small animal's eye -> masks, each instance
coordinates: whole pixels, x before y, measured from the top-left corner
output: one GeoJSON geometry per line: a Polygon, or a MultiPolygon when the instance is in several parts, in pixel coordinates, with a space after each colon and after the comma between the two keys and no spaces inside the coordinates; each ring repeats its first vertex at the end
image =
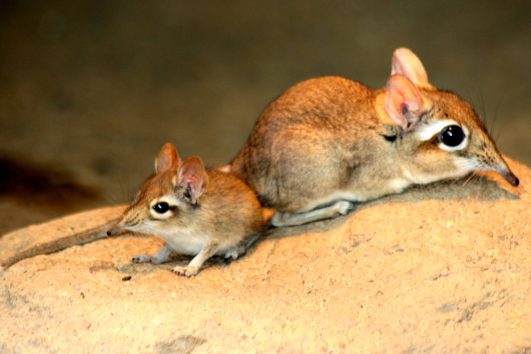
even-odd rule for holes
{"type": "Polygon", "coordinates": [[[465,138],[465,135],[462,128],[457,125],[449,125],[444,128],[440,133],[438,137],[438,140],[445,145],[449,147],[455,147],[461,144],[465,138]]]}
{"type": "Polygon", "coordinates": [[[169,204],[166,202],[161,202],[154,204],[152,208],[157,212],[157,213],[162,214],[166,213],[170,208],[169,204]]]}

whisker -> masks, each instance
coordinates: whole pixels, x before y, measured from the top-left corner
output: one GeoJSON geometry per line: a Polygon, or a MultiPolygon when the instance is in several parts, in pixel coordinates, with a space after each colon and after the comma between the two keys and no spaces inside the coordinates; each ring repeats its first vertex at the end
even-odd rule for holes
{"type": "Polygon", "coordinates": [[[463,183],[462,186],[465,186],[475,177],[477,176],[473,173],[471,173],[468,177],[463,183]]]}

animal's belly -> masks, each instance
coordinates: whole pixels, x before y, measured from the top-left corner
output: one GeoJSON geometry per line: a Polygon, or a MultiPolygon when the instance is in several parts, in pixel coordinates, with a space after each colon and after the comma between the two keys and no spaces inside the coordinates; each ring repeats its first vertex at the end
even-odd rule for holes
{"type": "Polygon", "coordinates": [[[206,237],[202,236],[184,235],[173,235],[170,237],[162,237],[162,238],[170,248],[179,254],[192,256],[197,255],[206,244],[206,237]]]}
{"type": "Polygon", "coordinates": [[[368,201],[390,194],[399,193],[412,184],[411,182],[403,178],[397,178],[384,181],[377,185],[369,188],[363,188],[357,187],[350,190],[341,190],[332,192],[325,196],[311,201],[303,211],[307,211],[328,205],[334,203],[334,202],[343,200],[353,202],[363,202],[368,201]]]}
{"type": "MultiPolygon", "coordinates": [[[[186,255],[195,256],[208,244],[211,239],[211,237],[204,235],[197,235],[186,233],[180,233],[182,234],[159,235],[173,251],[179,254],[186,255]]],[[[236,246],[237,240],[226,239],[221,242],[218,241],[216,254],[224,254],[228,250],[236,246]]]]}

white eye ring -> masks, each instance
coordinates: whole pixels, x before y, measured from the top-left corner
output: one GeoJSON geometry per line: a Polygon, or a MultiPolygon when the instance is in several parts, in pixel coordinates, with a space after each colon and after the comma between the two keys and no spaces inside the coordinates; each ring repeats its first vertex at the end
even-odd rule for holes
{"type": "Polygon", "coordinates": [[[435,135],[440,133],[445,127],[452,125],[460,125],[452,119],[446,119],[444,120],[437,120],[433,122],[419,124],[415,130],[415,135],[419,141],[427,141],[432,139],[435,135]]]}
{"type": "Polygon", "coordinates": [[[150,209],[149,207],[150,214],[154,219],[163,220],[170,218],[174,215],[174,211],[177,207],[177,202],[176,198],[169,196],[165,196],[158,199],[153,200],[150,204],[150,209]]]}
{"type": "MultiPolygon", "coordinates": [[[[459,144],[455,146],[451,146],[447,145],[442,142],[439,143],[438,146],[441,150],[449,152],[455,152],[453,151],[463,150],[468,145],[469,139],[469,132],[467,128],[463,126],[456,124],[455,125],[462,129],[464,136],[464,137],[460,144],[459,144]]],[[[445,128],[449,126],[448,125],[443,128],[439,134],[441,134],[445,128]]]]}
{"type": "Polygon", "coordinates": [[[469,138],[469,131],[466,127],[459,124],[455,121],[451,119],[446,119],[442,120],[438,120],[434,122],[424,124],[420,124],[416,129],[415,134],[416,138],[420,141],[427,141],[432,140],[434,136],[439,134],[447,127],[452,125],[456,125],[460,127],[463,131],[465,138],[459,145],[453,147],[443,144],[442,142],[438,144],[439,148],[444,151],[451,152],[461,150],[465,148],[468,144],[469,138]]]}

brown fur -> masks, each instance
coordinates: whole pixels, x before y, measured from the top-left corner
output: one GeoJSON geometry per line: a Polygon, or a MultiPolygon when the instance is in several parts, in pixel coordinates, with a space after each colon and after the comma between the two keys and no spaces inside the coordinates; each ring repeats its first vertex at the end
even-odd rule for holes
{"type": "MultiPolygon", "coordinates": [[[[428,83],[418,86],[419,94],[427,110],[419,118],[417,127],[442,119],[452,119],[470,131],[470,141],[465,150],[452,152],[443,151],[437,145],[439,141],[418,141],[415,126],[410,130],[403,129],[390,119],[383,106],[383,99],[387,93],[387,89],[373,90],[357,82],[342,77],[321,77],[304,81],[290,88],[268,106],[260,116],[246,143],[231,164],[231,171],[249,183],[255,190],[264,204],[285,213],[300,213],[323,206],[315,204],[338,192],[349,191],[359,197],[359,201],[374,199],[386,194],[400,192],[395,188],[391,188],[390,184],[394,179],[403,178],[404,168],[416,175],[435,180],[462,176],[452,159],[456,156],[479,159],[484,164],[476,169],[495,169],[514,178],[470,104],[450,92],[438,90],[428,83]]],[[[410,65],[405,58],[404,65],[410,65]]]]}
{"type": "Polygon", "coordinates": [[[262,231],[265,225],[261,206],[254,192],[240,179],[232,175],[215,170],[208,170],[209,182],[206,190],[199,200],[197,205],[193,206],[186,202],[180,197],[183,203],[175,212],[174,216],[165,220],[157,220],[150,215],[150,204],[153,200],[158,199],[166,195],[173,195],[182,196],[184,192],[182,187],[175,188],[172,182],[174,175],[171,170],[158,175],[153,175],[145,181],[135,200],[124,213],[121,223],[132,228],[140,223],[148,221],[159,224],[163,228],[176,229],[191,228],[206,233],[221,240],[226,238],[233,239],[235,243],[239,242],[247,236],[251,236],[262,231]]]}
{"type": "Polygon", "coordinates": [[[109,234],[113,235],[124,229],[158,236],[166,242],[165,247],[155,256],[140,255],[134,258],[133,262],[147,262],[160,263],[168,260],[169,250],[196,256],[187,267],[178,267],[174,269],[177,273],[189,276],[196,274],[203,263],[211,256],[216,254],[235,259],[245,251],[268,225],[267,219],[272,217],[263,211],[255,193],[245,182],[235,176],[215,170],[205,170],[201,160],[197,156],[181,162],[178,158],[169,159],[175,148],[170,144],[166,144],[155,162],[157,173],[146,180],[132,203],[125,211],[119,223],[109,234]],[[154,205],[161,202],[168,204],[172,208],[160,214],[155,211],[154,205]],[[171,164],[158,163],[171,160],[171,164]],[[161,171],[158,166],[166,166],[161,171]]]}
{"type": "Polygon", "coordinates": [[[378,129],[378,119],[367,102],[373,102],[375,94],[357,82],[338,77],[325,77],[305,81],[291,88],[269,106],[259,118],[247,142],[231,165],[231,169],[235,174],[244,179],[256,190],[265,205],[271,206],[283,211],[298,211],[312,200],[322,197],[332,191],[347,185],[353,174],[359,175],[363,171],[359,168],[371,159],[374,150],[369,141],[363,140],[356,141],[355,137],[368,132],[384,134],[386,130],[378,129]],[[351,124],[354,119],[361,124],[351,124]]]}

